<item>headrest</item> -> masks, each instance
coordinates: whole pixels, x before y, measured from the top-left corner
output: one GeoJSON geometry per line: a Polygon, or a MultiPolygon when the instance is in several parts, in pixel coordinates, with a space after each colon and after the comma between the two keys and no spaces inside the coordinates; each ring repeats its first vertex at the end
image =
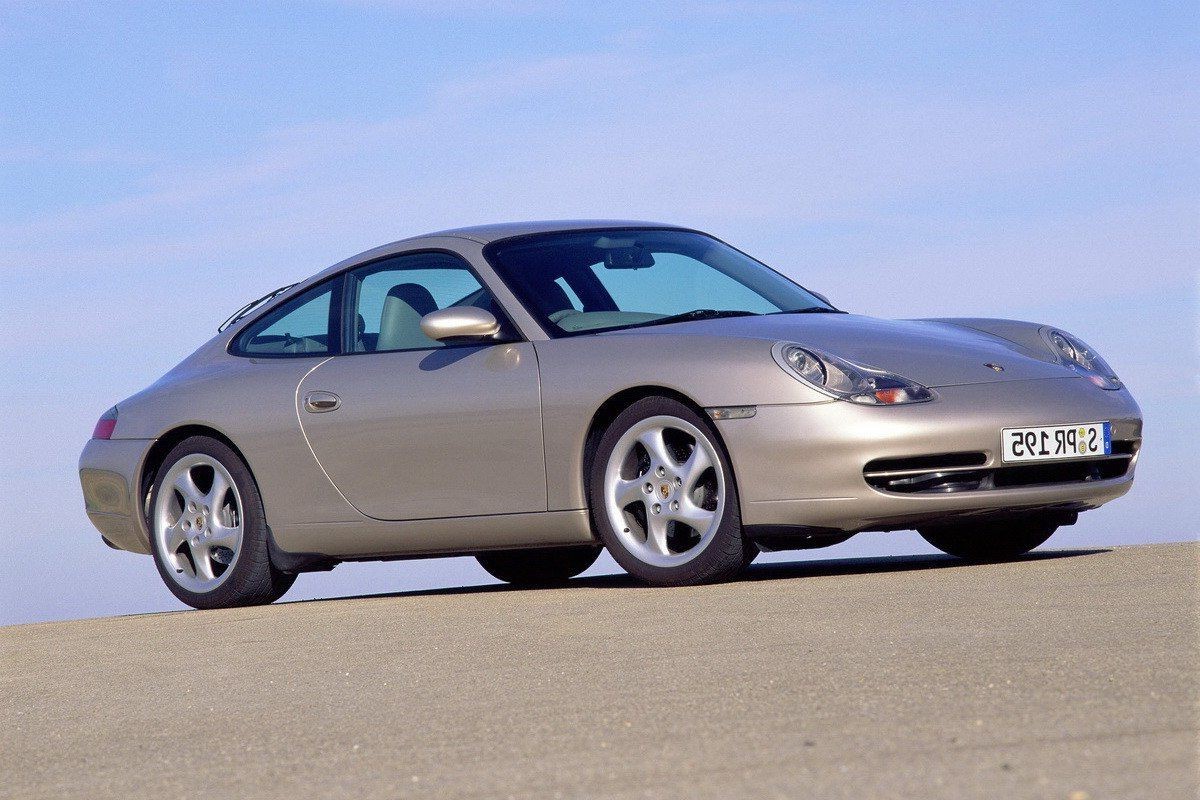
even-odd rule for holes
{"type": "Polygon", "coordinates": [[[394,286],[388,293],[387,297],[394,297],[402,301],[412,308],[422,317],[438,309],[436,302],[430,292],[423,286],[413,283],[405,283],[394,286]]]}

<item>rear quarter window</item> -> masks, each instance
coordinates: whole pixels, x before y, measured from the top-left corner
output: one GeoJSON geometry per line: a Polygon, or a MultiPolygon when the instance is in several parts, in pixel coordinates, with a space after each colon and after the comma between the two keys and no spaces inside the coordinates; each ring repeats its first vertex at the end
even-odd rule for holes
{"type": "Polygon", "coordinates": [[[235,353],[248,356],[279,357],[299,357],[329,355],[337,350],[337,331],[334,318],[335,299],[340,279],[314,288],[287,302],[257,320],[238,336],[234,349],[235,353]]]}

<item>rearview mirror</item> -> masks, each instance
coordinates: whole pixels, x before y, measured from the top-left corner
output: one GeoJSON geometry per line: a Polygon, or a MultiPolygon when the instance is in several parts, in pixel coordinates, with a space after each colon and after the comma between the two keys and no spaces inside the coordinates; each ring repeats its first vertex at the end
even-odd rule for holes
{"type": "Polygon", "coordinates": [[[632,246],[607,249],[604,255],[604,262],[607,269],[614,270],[633,270],[649,268],[655,265],[653,253],[636,244],[632,246]]]}
{"type": "Polygon", "coordinates": [[[487,339],[495,337],[500,332],[500,324],[494,315],[488,311],[474,306],[453,306],[426,314],[420,321],[421,331],[430,338],[437,341],[487,339]]]}

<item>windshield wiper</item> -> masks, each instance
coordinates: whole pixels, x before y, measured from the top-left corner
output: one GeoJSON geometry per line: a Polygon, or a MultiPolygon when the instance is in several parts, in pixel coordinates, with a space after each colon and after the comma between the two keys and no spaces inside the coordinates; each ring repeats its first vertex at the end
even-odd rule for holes
{"type": "Polygon", "coordinates": [[[844,314],[848,312],[828,307],[813,306],[801,309],[789,310],[783,310],[775,312],[770,312],[770,315],[805,314],[825,313],[844,314]]]}
{"type": "Polygon", "coordinates": [[[292,288],[295,284],[289,284],[289,285],[281,287],[269,293],[246,304],[224,321],[218,328],[218,333],[224,332],[228,328],[244,317],[255,308],[292,288]]]}
{"type": "Polygon", "coordinates": [[[717,319],[722,318],[748,316],[760,316],[755,312],[736,310],[696,309],[689,311],[660,318],[643,324],[643,326],[668,324],[678,322],[717,319]]]}

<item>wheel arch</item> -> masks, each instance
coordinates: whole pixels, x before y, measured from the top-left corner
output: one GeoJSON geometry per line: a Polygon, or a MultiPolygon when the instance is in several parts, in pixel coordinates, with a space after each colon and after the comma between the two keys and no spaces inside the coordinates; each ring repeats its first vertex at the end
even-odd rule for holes
{"type": "Polygon", "coordinates": [[[203,424],[194,423],[179,426],[169,429],[159,436],[147,451],[138,477],[139,497],[141,509],[141,519],[149,531],[149,508],[150,494],[156,477],[170,451],[182,441],[195,436],[203,436],[220,442],[230,448],[246,467],[257,487],[257,479],[242,451],[229,437],[217,429],[203,424]]]}
{"type": "Polygon", "coordinates": [[[650,397],[664,397],[675,400],[692,409],[704,420],[731,462],[731,478],[736,485],[736,475],[732,473],[732,461],[729,450],[719,429],[712,421],[705,409],[692,398],[676,389],[658,385],[641,385],[624,389],[607,398],[596,410],[591,419],[585,436],[581,479],[584,499],[588,498],[588,483],[599,442],[605,431],[621,412],[637,401],[650,397]]]}
{"type": "MultiPolygon", "coordinates": [[[[150,514],[150,496],[155,479],[167,456],[176,445],[190,437],[201,436],[218,441],[230,448],[245,467],[261,498],[262,492],[256,474],[242,451],[231,438],[216,428],[200,423],[191,423],[172,428],[162,434],[148,450],[143,462],[139,479],[141,511],[140,518],[148,539],[152,536],[150,514]]],[[[292,574],[309,571],[324,571],[332,569],[338,562],[334,558],[318,553],[294,553],[282,550],[276,542],[268,519],[266,531],[269,557],[273,567],[281,572],[292,574]]]]}

